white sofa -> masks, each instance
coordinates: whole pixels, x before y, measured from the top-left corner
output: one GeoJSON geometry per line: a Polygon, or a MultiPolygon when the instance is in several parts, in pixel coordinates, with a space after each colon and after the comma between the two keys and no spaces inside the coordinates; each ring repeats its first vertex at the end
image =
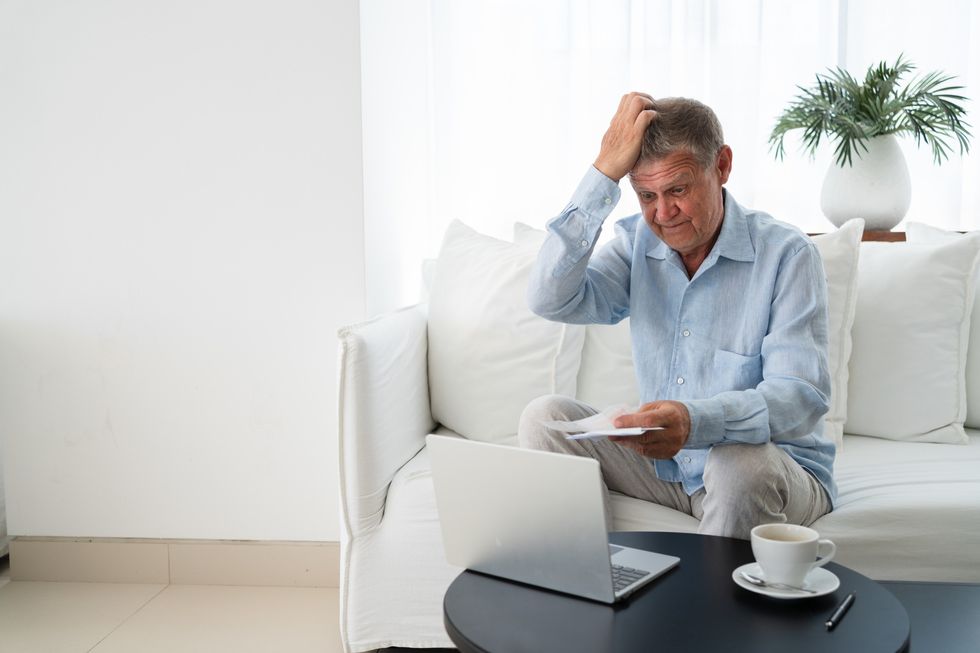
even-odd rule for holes
{"type": "MultiPolygon", "coordinates": [[[[342,544],[341,627],[345,649],[355,652],[394,646],[426,648],[452,646],[442,624],[442,594],[459,571],[445,563],[424,438],[431,431],[513,444],[519,412],[532,397],[553,392],[574,395],[597,406],[638,402],[631,366],[628,324],[579,327],[545,322],[527,312],[523,293],[527,272],[543,234],[518,225],[513,243],[491,239],[455,223],[446,235],[428,302],[340,330],[340,450],[344,533],[342,544]]],[[[840,492],[835,510],[813,526],[838,544],[837,561],[875,579],[980,582],[980,429],[980,338],[980,319],[973,320],[976,286],[974,279],[980,236],[951,234],[910,224],[909,243],[860,243],[861,223],[816,239],[825,263],[830,299],[833,396],[826,432],[843,441],[834,469],[840,492]]],[[[623,496],[612,497],[616,530],[696,531],[697,520],[675,511],[623,496]]]]}
{"type": "Polygon", "coordinates": [[[0,558],[8,554],[9,548],[9,540],[6,519],[6,508],[4,490],[4,478],[2,454],[2,450],[0,450],[0,558]]]}

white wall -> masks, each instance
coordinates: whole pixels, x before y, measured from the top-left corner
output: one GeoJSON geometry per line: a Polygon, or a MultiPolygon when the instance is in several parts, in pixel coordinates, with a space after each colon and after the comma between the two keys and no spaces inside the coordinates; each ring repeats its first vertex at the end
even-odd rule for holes
{"type": "Polygon", "coordinates": [[[0,0],[0,423],[11,535],[338,540],[335,390],[335,329],[364,315],[364,277],[358,5],[357,0],[92,0],[81,2],[0,0]]]}

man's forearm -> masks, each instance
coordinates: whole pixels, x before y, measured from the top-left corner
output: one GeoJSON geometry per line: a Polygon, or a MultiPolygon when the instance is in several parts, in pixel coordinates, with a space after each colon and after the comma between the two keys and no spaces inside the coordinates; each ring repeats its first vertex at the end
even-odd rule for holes
{"type": "Polygon", "coordinates": [[[686,447],[701,448],[725,442],[756,444],[792,441],[812,433],[818,421],[829,410],[829,398],[810,383],[799,380],[781,379],[777,381],[765,382],[755,389],[725,392],[707,399],[682,401],[688,408],[691,418],[691,432],[686,447]]]}
{"type": "Polygon", "coordinates": [[[619,201],[620,191],[618,185],[594,168],[590,168],[563,212],[547,224],[548,234],[530,275],[527,298],[531,310],[545,318],[572,323],[609,323],[618,321],[628,313],[628,295],[629,259],[620,252],[604,252],[595,269],[589,270],[589,264],[604,221],[619,201]]]}

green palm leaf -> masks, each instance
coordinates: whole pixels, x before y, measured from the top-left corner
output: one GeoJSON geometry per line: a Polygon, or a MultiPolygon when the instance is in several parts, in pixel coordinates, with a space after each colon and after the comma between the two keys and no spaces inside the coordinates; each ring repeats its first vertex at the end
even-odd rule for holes
{"type": "Polygon", "coordinates": [[[968,99],[959,93],[964,87],[953,84],[953,77],[937,71],[931,72],[901,87],[902,79],[916,67],[900,55],[891,66],[883,61],[869,68],[863,81],[859,81],[847,71],[839,67],[816,76],[816,85],[808,88],[798,87],[800,92],[778,118],[768,140],[771,152],[780,160],[785,156],[785,136],[789,131],[803,129],[803,149],[813,157],[824,135],[834,143],[834,157],[838,165],[851,165],[855,155],[867,150],[867,141],[874,136],[890,134],[911,134],[919,145],[929,145],[936,163],[940,164],[951,156],[954,140],[961,154],[968,152],[972,135],[963,103],[968,99]]]}

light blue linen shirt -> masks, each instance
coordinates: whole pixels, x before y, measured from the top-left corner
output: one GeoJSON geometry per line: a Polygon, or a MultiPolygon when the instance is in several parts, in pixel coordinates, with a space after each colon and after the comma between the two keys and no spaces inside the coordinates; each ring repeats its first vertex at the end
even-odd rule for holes
{"type": "Polygon", "coordinates": [[[532,311],[546,318],[560,322],[614,324],[629,316],[635,369],[642,401],[675,400],[685,403],[691,415],[691,432],[685,447],[673,459],[652,461],[659,479],[681,483],[689,495],[703,487],[703,472],[710,447],[730,443],[776,443],[823,485],[833,503],[838,493],[833,479],[834,443],[823,435],[823,417],[829,405],[827,288],[821,260],[813,242],[795,228],[760,212],[744,209],[723,189],[725,213],[718,240],[693,277],[689,279],[681,258],[651,231],[639,214],[617,221],[614,239],[593,254],[603,223],[619,201],[620,186],[592,167],[563,212],[547,224],[548,233],[531,275],[527,298],[532,311]]]}

